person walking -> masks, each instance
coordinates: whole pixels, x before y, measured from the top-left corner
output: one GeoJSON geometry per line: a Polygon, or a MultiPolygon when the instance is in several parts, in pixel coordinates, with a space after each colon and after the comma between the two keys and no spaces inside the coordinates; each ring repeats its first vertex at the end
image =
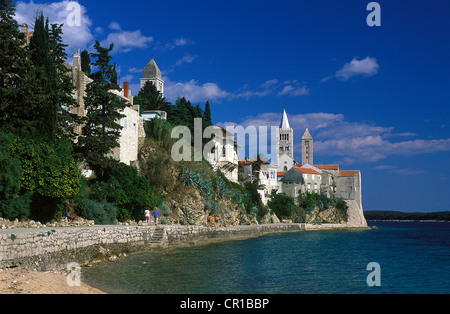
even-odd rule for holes
{"type": "Polygon", "coordinates": [[[217,229],[219,222],[219,218],[216,214],[215,219],[215,225],[217,229]]]}
{"type": "Polygon", "coordinates": [[[158,225],[158,221],[159,219],[160,213],[157,207],[154,211],[153,216],[154,214],[155,220],[155,225],[158,225]]]}
{"type": "Polygon", "coordinates": [[[145,213],[146,223],[150,223],[151,219],[151,213],[148,207],[145,211],[145,213]]]}
{"type": "Polygon", "coordinates": [[[207,218],[207,223],[209,228],[211,228],[211,215],[209,214],[207,218]]]}

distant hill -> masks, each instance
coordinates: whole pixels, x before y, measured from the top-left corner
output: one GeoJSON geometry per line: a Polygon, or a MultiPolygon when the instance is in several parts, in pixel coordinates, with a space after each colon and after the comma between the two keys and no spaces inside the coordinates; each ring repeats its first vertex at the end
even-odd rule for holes
{"type": "Polygon", "coordinates": [[[390,211],[364,211],[364,213],[366,220],[441,220],[450,221],[450,211],[439,212],[425,213],[412,212],[412,213],[408,212],[390,211]]]}

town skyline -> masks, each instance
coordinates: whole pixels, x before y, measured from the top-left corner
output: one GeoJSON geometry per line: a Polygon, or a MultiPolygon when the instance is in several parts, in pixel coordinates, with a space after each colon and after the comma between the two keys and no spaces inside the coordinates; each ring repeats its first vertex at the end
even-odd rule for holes
{"type": "MultiPolygon", "coordinates": [[[[268,1],[213,3],[203,1],[159,3],[130,1],[125,8],[120,1],[110,1],[106,7],[99,1],[80,1],[81,24],[74,28],[64,26],[64,38],[69,56],[79,49],[92,52],[93,41],[98,40],[104,45],[114,42],[113,62],[118,64],[121,83],[128,80],[133,94],[137,94],[143,69],[153,56],[162,71],[166,96],[173,104],[178,96],[184,96],[193,103],[211,102],[214,123],[218,125],[278,126],[285,106],[294,133],[295,159],[301,161],[301,137],[308,127],[314,139],[315,164],[340,164],[343,169],[362,171],[364,210],[436,211],[449,210],[450,205],[445,196],[450,187],[450,145],[449,102],[450,64],[447,57],[449,28],[448,16],[449,2],[437,1],[432,4],[417,0],[408,2],[407,6],[399,1],[377,1],[381,8],[381,26],[369,27],[366,21],[368,0],[354,5],[351,1],[311,3],[306,1],[288,1],[277,4],[268,1]]],[[[40,8],[52,23],[66,23],[68,1],[18,1],[16,17],[20,23],[30,23],[40,8]]]]}

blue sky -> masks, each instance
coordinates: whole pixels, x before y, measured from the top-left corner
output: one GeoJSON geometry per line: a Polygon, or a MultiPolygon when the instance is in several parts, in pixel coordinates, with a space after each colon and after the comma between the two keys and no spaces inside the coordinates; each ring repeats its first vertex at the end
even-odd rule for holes
{"type": "MultiPolygon", "coordinates": [[[[279,125],[284,105],[295,133],[295,159],[301,160],[300,139],[307,126],[315,140],[315,164],[339,163],[343,170],[361,169],[363,181],[363,204],[365,210],[436,211],[450,210],[450,59],[450,2],[446,0],[377,1],[381,8],[381,27],[369,27],[366,22],[368,0],[317,1],[170,1],[131,1],[81,1],[81,22],[79,26],[64,26],[65,40],[70,46],[69,52],[79,49],[91,49],[96,38],[105,45],[112,41],[117,45],[113,56],[120,69],[121,81],[130,81],[133,94],[137,94],[142,68],[154,57],[163,74],[167,99],[174,101],[179,95],[202,105],[209,99],[211,103],[214,123],[222,125],[279,125]]],[[[36,11],[41,8],[52,23],[66,23],[68,1],[37,1],[17,1],[17,20],[31,24],[36,11]]]]}

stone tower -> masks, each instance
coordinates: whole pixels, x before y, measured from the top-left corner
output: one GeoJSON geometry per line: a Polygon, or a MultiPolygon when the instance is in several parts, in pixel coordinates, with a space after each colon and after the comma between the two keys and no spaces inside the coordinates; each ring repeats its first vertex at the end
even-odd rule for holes
{"type": "Polygon", "coordinates": [[[289,170],[293,167],[294,163],[294,145],[293,130],[290,126],[286,111],[284,110],[280,126],[277,130],[277,163],[279,172],[284,172],[289,170]]]}
{"type": "Polygon", "coordinates": [[[304,165],[308,164],[310,165],[314,165],[313,162],[313,139],[308,129],[307,128],[302,138],[302,164],[304,165]]]}
{"type": "Polygon", "coordinates": [[[162,78],[161,72],[156,63],[153,57],[152,58],[152,59],[143,70],[143,78],[141,78],[141,82],[140,87],[142,89],[146,82],[149,81],[153,83],[158,91],[161,92],[162,96],[164,96],[164,82],[162,78]]]}

